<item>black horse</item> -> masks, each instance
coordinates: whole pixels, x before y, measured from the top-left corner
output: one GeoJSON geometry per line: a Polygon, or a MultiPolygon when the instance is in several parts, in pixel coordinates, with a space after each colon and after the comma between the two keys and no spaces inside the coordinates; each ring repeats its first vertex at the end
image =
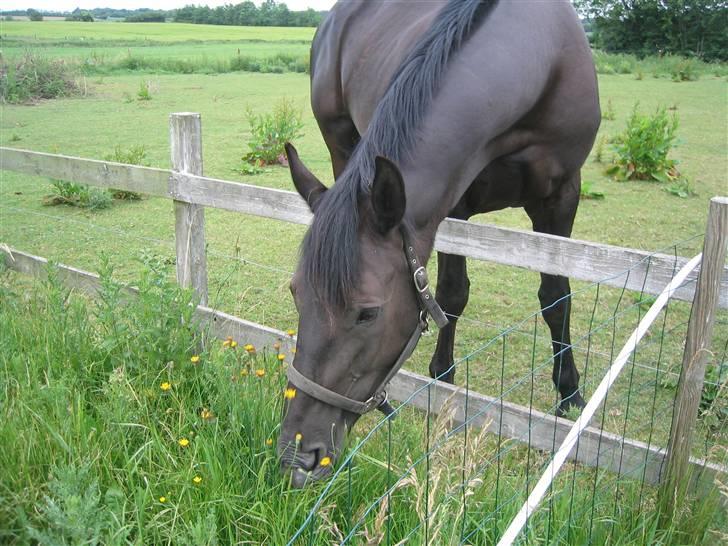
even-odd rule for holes
{"type": "MultiPolygon", "coordinates": [[[[303,242],[301,258],[290,287],[300,316],[296,356],[289,374],[288,400],[278,447],[284,469],[291,469],[293,485],[328,475],[347,431],[361,414],[377,406],[388,407],[382,395],[384,385],[416,345],[426,312],[445,322],[426,287],[424,267],[431,253],[438,225],[448,216],[460,219],[507,207],[524,207],[536,231],[569,237],[580,195],[580,170],[593,143],[600,121],[597,85],[591,53],[578,18],[568,1],[431,0],[418,2],[343,1],[334,7],[316,33],[311,50],[311,95],[313,111],[331,155],[336,183],[329,190],[304,167],[292,145],[286,146],[294,185],[315,215],[303,242]]],[[[543,274],[538,294],[553,341],[554,361],[553,379],[561,395],[560,411],[585,405],[578,387],[579,377],[570,348],[568,278],[543,274]]],[[[453,343],[457,318],[467,304],[469,288],[465,257],[438,253],[437,300],[451,319],[441,330],[430,366],[430,375],[452,382],[453,343]]]]}

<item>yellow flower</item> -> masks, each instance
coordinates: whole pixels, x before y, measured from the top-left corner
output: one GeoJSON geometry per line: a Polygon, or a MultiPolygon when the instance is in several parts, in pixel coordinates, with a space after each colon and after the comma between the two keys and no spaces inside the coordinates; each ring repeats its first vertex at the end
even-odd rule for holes
{"type": "Polygon", "coordinates": [[[287,335],[293,337],[295,334],[296,333],[295,330],[291,329],[288,329],[286,332],[287,335]]]}
{"type": "Polygon", "coordinates": [[[159,496],[159,502],[161,503],[165,503],[167,499],[166,498],[165,496],[161,496],[160,498],[159,496]]]}
{"type": "Polygon", "coordinates": [[[160,389],[163,391],[167,391],[171,388],[171,384],[168,382],[162,382],[160,386],[160,389]]]}
{"type": "Polygon", "coordinates": [[[240,374],[241,377],[247,376],[249,372],[248,371],[246,368],[242,368],[244,369],[241,369],[240,374]]]}
{"type": "Polygon", "coordinates": [[[256,370],[255,373],[257,377],[262,378],[265,374],[265,370],[261,368],[256,370]]]}
{"type": "Polygon", "coordinates": [[[297,392],[295,388],[286,388],[284,392],[284,398],[290,400],[294,398],[295,398],[297,392]]]}
{"type": "Polygon", "coordinates": [[[269,438],[265,441],[266,446],[272,446],[273,442],[273,440],[269,438]]]}
{"type": "Polygon", "coordinates": [[[200,362],[200,356],[198,355],[194,355],[190,358],[190,362],[194,364],[196,364],[200,362]]]}
{"type": "Polygon", "coordinates": [[[214,413],[206,408],[203,408],[201,412],[201,418],[205,420],[208,420],[214,418],[214,413]]]}
{"type": "Polygon", "coordinates": [[[231,340],[230,347],[233,348],[237,347],[238,343],[237,342],[233,340],[232,342],[231,340]]]}
{"type": "Polygon", "coordinates": [[[302,439],[302,435],[301,433],[297,433],[295,436],[295,439],[296,443],[300,443],[300,442],[302,439]]]}
{"type": "Polygon", "coordinates": [[[202,481],[202,477],[198,475],[192,479],[193,483],[198,484],[200,484],[202,481]]]}
{"type": "Polygon", "coordinates": [[[249,353],[254,353],[255,351],[255,347],[251,344],[246,344],[244,347],[245,350],[249,353]]]}
{"type": "Polygon", "coordinates": [[[187,447],[189,444],[189,440],[186,438],[182,438],[178,440],[179,445],[182,447],[187,447]]]}
{"type": "Polygon", "coordinates": [[[320,466],[325,467],[330,465],[331,463],[331,458],[327,456],[324,456],[320,461],[320,466]]]}
{"type": "Polygon", "coordinates": [[[291,351],[292,354],[296,354],[297,351],[296,348],[292,348],[291,351]]]}
{"type": "Polygon", "coordinates": [[[281,354],[283,353],[279,354],[278,353],[277,358],[280,362],[281,361],[285,360],[285,354],[281,354]]]}
{"type": "Polygon", "coordinates": [[[223,347],[228,347],[231,345],[232,341],[232,337],[228,336],[224,342],[223,340],[223,347]]]}

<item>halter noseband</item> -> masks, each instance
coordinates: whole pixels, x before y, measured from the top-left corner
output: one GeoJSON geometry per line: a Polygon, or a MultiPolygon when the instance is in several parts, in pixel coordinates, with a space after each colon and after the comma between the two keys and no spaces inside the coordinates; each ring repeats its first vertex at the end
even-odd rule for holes
{"type": "Polygon", "coordinates": [[[386,386],[413,352],[422,334],[428,329],[427,314],[431,316],[440,329],[449,323],[447,318],[430,291],[427,273],[416,254],[409,232],[405,226],[401,225],[400,229],[404,245],[404,251],[413,280],[415,290],[418,301],[419,313],[418,323],[392,368],[370,397],[364,402],[358,401],[331,390],[306,377],[290,365],[287,372],[288,379],[294,386],[315,399],[330,405],[353,413],[362,414],[378,409],[386,415],[390,415],[394,411],[387,399],[386,386]]]}

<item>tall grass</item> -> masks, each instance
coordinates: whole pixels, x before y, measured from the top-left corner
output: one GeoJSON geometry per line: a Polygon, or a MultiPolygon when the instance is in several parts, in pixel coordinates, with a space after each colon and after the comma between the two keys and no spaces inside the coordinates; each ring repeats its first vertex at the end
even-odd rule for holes
{"type": "Polygon", "coordinates": [[[22,57],[13,61],[7,61],[0,57],[0,97],[3,102],[18,103],[41,99],[48,99],[69,96],[81,93],[81,88],[77,82],[77,69],[62,60],[53,60],[31,52],[26,52],[22,57]]]}
{"type": "MultiPolygon", "coordinates": [[[[274,445],[280,415],[285,363],[244,348],[245,339],[199,347],[191,293],[176,287],[161,258],[143,256],[144,271],[138,282],[139,296],[131,298],[113,278],[111,265],[103,259],[99,296],[92,302],[63,288],[56,269],[49,268],[47,281],[27,282],[8,272],[0,273],[0,440],[5,448],[0,461],[0,541],[7,543],[78,544],[229,544],[234,543],[285,544],[303,522],[321,490],[318,486],[303,491],[291,490],[280,476],[274,445]]],[[[376,544],[384,539],[422,541],[425,533],[438,544],[453,544],[465,536],[470,544],[492,544],[523,501],[529,464],[542,466],[547,457],[472,430],[466,442],[462,434],[448,435],[450,412],[446,410],[425,429],[420,414],[408,409],[358,450],[352,464],[342,469],[302,538],[315,544],[339,542],[350,532],[354,543],[376,544]],[[496,471],[492,457],[507,444],[496,471]],[[437,446],[428,459],[422,458],[427,447],[437,446]]],[[[526,534],[528,544],[598,543],[603,544],[711,544],[709,528],[724,525],[711,502],[686,499],[684,512],[667,531],[657,529],[653,489],[608,474],[570,467],[556,482],[552,491],[551,509],[537,512],[526,534]],[[614,493],[617,482],[621,491],[618,505],[614,493]]],[[[374,423],[370,416],[357,426],[364,429],[374,423]]]]}
{"type": "Polygon", "coordinates": [[[701,77],[710,76],[724,77],[728,75],[728,65],[724,63],[707,63],[698,59],[671,55],[638,57],[632,54],[617,54],[609,53],[599,50],[593,50],[593,57],[598,74],[634,74],[638,79],[642,79],[646,74],[658,78],[669,78],[676,82],[696,80],[701,77]]]}

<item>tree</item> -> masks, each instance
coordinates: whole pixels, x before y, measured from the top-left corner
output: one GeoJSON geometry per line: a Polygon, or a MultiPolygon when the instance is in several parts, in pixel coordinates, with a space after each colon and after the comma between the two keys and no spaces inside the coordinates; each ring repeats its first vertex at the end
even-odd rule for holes
{"type": "Polygon", "coordinates": [[[31,8],[27,10],[27,17],[28,15],[30,21],[43,21],[43,14],[36,10],[31,8]]]}
{"type": "Polygon", "coordinates": [[[728,2],[724,0],[574,0],[577,10],[593,24],[594,42],[597,47],[613,52],[627,52],[641,55],[666,53],[698,57],[707,60],[728,60],[728,2]]]}

